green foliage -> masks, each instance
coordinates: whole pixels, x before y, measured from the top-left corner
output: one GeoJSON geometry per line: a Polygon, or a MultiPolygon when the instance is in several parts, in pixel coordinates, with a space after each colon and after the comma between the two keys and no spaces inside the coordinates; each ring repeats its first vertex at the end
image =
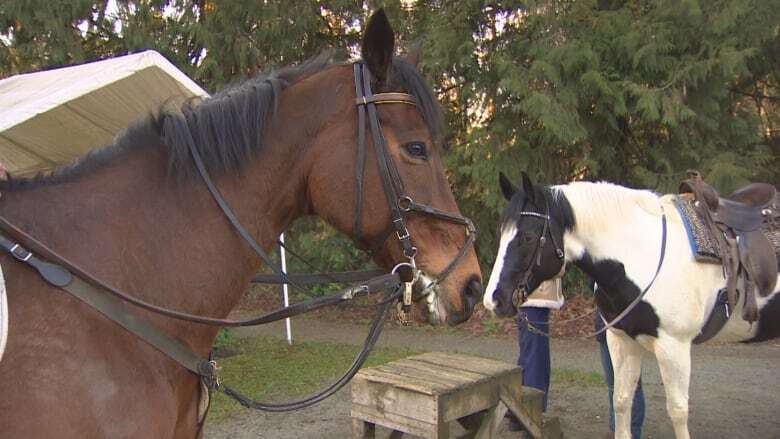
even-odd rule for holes
{"type": "MultiPolygon", "coordinates": [[[[462,211],[474,219],[479,228],[478,253],[486,271],[494,258],[496,222],[503,205],[496,183],[499,170],[516,180],[523,169],[544,183],[561,183],[577,179],[605,179],[632,186],[671,192],[687,168],[697,168],[724,193],[750,180],[777,183],[780,166],[780,79],[780,0],[508,0],[488,2],[474,0],[362,1],[310,1],[120,0],[115,10],[108,10],[108,1],[66,0],[54,2],[7,0],[0,4],[0,77],[60,65],[102,58],[147,48],[157,49],[211,91],[262,70],[303,60],[326,48],[341,48],[356,56],[362,25],[372,9],[384,5],[402,43],[423,39],[422,68],[434,85],[444,107],[449,130],[448,173],[462,211]]],[[[304,222],[290,236],[293,246],[331,270],[365,266],[366,258],[319,223],[304,222]]]]}
{"type": "Polygon", "coordinates": [[[218,350],[232,345],[236,342],[235,336],[232,330],[228,328],[223,328],[219,330],[219,331],[213,345],[213,348],[218,350]]]}
{"type": "Polygon", "coordinates": [[[492,232],[502,204],[495,178],[501,170],[516,180],[523,169],[541,182],[561,183],[577,179],[605,179],[632,186],[672,192],[687,168],[698,168],[724,192],[755,179],[777,182],[778,143],[777,122],[778,25],[780,16],[778,1],[539,1],[459,2],[419,2],[420,13],[429,15],[426,67],[437,74],[442,100],[448,112],[454,156],[448,161],[463,212],[474,217],[482,232],[478,245],[484,269],[492,260],[496,243],[492,232]]]}

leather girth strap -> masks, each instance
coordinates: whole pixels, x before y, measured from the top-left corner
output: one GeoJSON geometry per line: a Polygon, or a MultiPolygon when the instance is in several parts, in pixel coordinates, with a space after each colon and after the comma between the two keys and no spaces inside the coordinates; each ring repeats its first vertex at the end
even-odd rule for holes
{"type": "MultiPolygon", "coordinates": [[[[721,329],[725,326],[734,308],[729,303],[727,289],[721,289],[718,293],[715,305],[700,332],[692,341],[695,344],[703,343],[709,340],[719,333],[721,329]]],[[[739,300],[739,291],[737,291],[737,300],[739,300]]]]}

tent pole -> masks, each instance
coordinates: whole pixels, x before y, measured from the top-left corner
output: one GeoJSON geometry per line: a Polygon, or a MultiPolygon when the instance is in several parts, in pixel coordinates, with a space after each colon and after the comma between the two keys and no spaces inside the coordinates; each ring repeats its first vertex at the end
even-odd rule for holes
{"type": "MultiPolygon", "coordinates": [[[[291,322],[291,318],[285,318],[285,333],[288,344],[292,344],[291,322]]],[[[280,245],[279,247],[280,253],[281,265],[281,269],[283,273],[287,274],[286,259],[286,253],[284,247],[280,245]]],[[[282,292],[283,306],[285,307],[289,306],[289,297],[288,284],[283,282],[282,287],[282,292]]],[[[280,234],[280,243],[284,245],[284,234],[280,234]]]]}

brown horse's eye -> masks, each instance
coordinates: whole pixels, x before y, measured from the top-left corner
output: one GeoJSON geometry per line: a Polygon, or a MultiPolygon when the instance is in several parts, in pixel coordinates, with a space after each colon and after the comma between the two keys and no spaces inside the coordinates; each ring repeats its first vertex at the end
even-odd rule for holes
{"type": "Polygon", "coordinates": [[[422,159],[427,160],[428,156],[427,148],[425,144],[420,142],[410,142],[404,146],[408,153],[413,157],[422,159]]]}

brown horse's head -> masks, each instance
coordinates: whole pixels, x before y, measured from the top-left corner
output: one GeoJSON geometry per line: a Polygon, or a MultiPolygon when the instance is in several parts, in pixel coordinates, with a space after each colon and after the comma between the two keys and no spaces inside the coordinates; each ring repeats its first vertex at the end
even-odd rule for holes
{"type": "MultiPolygon", "coordinates": [[[[335,91],[326,111],[334,113],[323,125],[315,143],[306,153],[311,167],[306,179],[310,210],[341,231],[359,239],[358,244],[371,251],[375,261],[387,269],[407,260],[391,223],[391,207],[384,190],[378,163],[378,156],[367,117],[365,132],[365,162],[361,202],[357,203],[358,110],[355,103],[356,96],[352,66],[347,65],[326,70],[304,82],[311,82],[318,87],[331,87],[335,91]],[[354,221],[359,210],[360,221],[354,221]]],[[[416,203],[428,205],[449,213],[460,215],[444,171],[441,154],[441,113],[435,98],[416,68],[417,51],[403,59],[393,57],[394,35],[385,15],[380,11],[370,19],[363,41],[362,56],[372,78],[371,85],[373,93],[401,92],[413,95],[417,105],[386,103],[377,105],[378,118],[388,153],[402,186],[400,197],[409,197],[416,203]]],[[[474,248],[468,248],[446,277],[437,282],[437,277],[458,255],[467,242],[467,227],[432,216],[416,213],[404,214],[413,245],[417,250],[415,261],[421,273],[415,282],[415,302],[413,314],[417,320],[427,320],[433,323],[457,324],[467,319],[482,296],[481,276],[474,248]]]]}

